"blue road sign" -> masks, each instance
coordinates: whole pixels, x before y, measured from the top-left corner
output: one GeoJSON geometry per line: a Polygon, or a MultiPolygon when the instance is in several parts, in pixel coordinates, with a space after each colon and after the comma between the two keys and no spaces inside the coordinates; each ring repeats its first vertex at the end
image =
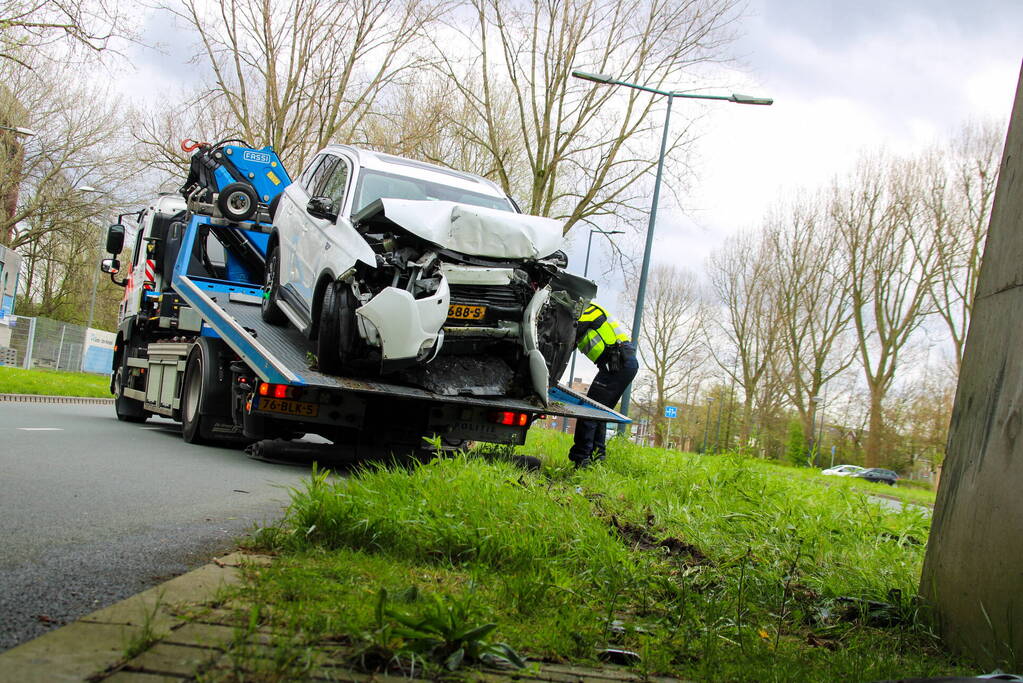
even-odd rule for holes
{"type": "Polygon", "coordinates": [[[677,406],[665,406],[664,413],[665,418],[677,418],[677,406]]]}

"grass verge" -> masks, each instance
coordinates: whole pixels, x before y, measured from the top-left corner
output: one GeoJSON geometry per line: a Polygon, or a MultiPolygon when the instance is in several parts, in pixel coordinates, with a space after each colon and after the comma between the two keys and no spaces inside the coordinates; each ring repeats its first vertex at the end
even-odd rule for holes
{"type": "Polygon", "coordinates": [[[35,369],[29,370],[0,366],[0,393],[112,398],[109,388],[110,380],[107,376],[93,374],[35,369]]]}
{"type": "Polygon", "coordinates": [[[570,468],[564,455],[571,443],[561,433],[536,430],[523,452],[543,458],[539,473],[525,473],[504,462],[471,454],[432,462],[410,470],[371,468],[344,480],[319,472],[292,494],[292,504],[284,521],[257,534],[255,546],[279,554],[270,568],[253,568],[231,598],[241,624],[277,634],[273,677],[301,677],[322,653],[344,643],[349,662],[368,670],[443,672],[460,645],[453,634],[487,635],[475,650],[498,652],[501,644],[529,659],[593,664],[606,647],[637,652],[636,672],[702,680],[812,681],[862,680],[960,673],[962,664],[948,657],[918,618],[916,590],[930,518],[918,509],[885,510],[852,486],[818,487],[765,470],[762,463],[735,456],[699,457],[611,441],[607,464],[578,473],[570,468]]]}
{"type": "Polygon", "coordinates": [[[839,489],[860,491],[873,495],[897,499],[904,502],[929,506],[933,506],[936,495],[935,491],[918,487],[901,485],[891,486],[854,477],[824,476],[816,469],[793,467],[769,461],[757,460],[754,466],[765,472],[788,477],[802,481],[808,481],[839,489]]]}

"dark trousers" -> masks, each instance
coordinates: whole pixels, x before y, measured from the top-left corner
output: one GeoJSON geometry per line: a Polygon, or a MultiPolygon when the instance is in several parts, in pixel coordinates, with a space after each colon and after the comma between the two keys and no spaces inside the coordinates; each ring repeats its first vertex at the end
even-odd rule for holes
{"type": "MultiPolygon", "coordinates": [[[[617,372],[612,373],[598,360],[598,372],[587,393],[587,397],[610,408],[614,408],[627,387],[631,383],[638,371],[638,362],[634,346],[627,342],[623,347],[623,361],[621,369],[617,372]]],[[[569,457],[574,463],[587,459],[603,459],[605,455],[606,422],[593,420],[577,420],[574,444],[569,453],[569,457]]]]}

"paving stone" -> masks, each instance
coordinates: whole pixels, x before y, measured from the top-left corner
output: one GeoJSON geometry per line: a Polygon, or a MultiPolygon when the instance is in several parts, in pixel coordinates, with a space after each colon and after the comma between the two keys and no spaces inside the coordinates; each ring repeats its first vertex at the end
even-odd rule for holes
{"type": "Polygon", "coordinates": [[[199,668],[212,662],[220,656],[220,651],[203,648],[171,644],[162,642],[156,644],[144,653],[129,661],[126,667],[131,670],[141,670],[147,672],[190,676],[199,668]]]}
{"type": "Polygon", "coordinates": [[[273,559],[271,556],[238,552],[234,552],[222,557],[215,558],[212,563],[222,566],[240,567],[245,565],[268,566],[272,563],[273,559]]]}
{"type": "Polygon", "coordinates": [[[156,674],[143,672],[125,671],[119,671],[109,676],[102,679],[103,683],[180,683],[188,679],[184,677],[172,676],[161,674],[156,674]]]}
{"type": "Polygon", "coordinates": [[[167,643],[211,648],[220,647],[233,641],[237,632],[235,628],[226,626],[200,623],[188,623],[172,631],[163,641],[167,643]]]}
{"type": "Polygon", "coordinates": [[[70,681],[80,681],[91,674],[103,671],[118,663],[122,658],[133,627],[110,624],[93,624],[76,622],[4,652],[0,659],[0,680],[24,683],[70,681]]]}

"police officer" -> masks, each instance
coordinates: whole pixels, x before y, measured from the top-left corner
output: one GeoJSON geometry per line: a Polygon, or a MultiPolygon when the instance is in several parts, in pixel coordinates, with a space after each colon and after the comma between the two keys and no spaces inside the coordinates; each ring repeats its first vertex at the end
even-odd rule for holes
{"type": "MultiPolygon", "coordinates": [[[[597,365],[598,372],[586,395],[591,399],[612,408],[617,404],[625,390],[639,371],[635,348],[628,335],[623,332],[620,324],[610,316],[604,308],[592,302],[584,310],[577,323],[576,342],[578,350],[597,365]]],[[[606,423],[593,420],[577,420],[575,432],[575,442],[569,453],[569,457],[578,469],[605,458],[606,423]]]]}

